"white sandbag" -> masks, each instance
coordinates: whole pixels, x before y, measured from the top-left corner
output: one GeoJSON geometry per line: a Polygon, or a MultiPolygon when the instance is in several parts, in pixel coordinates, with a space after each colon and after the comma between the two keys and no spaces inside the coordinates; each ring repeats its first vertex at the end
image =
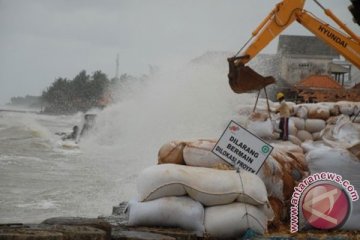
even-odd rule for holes
{"type": "Polygon", "coordinates": [[[271,138],[273,133],[273,127],[272,123],[270,119],[265,120],[267,121],[249,121],[246,126],[247,130],[251,132],[255,135],[261,138],[271,138]]]}
{"type": "Polygon", "coordinates": [[[248,204],[240,203],[233,203],[226,205],[209,207],[205,208],[205,227],[206,231],[211,237],[220,238],[238,238],[249,228],[263,235],[267,230],[267,223],[269,219],[263,209],[248,204]]]}
{"type": "Polygon", "coordinates": [[[184,160],[186,164],[187,165],[191,166],[206,167],[210,168],[220,166],[218,165],[224,164],[228,165],[228,163],[223,160],[213,153],[212,150],[216,144],[216,140],[198,140],[193,142],[187,143],[183,151],[184,160]]]}
{"type": "Polygon", "coordinates": [[[160,149],[158,153],[158,164],[170,163],[177,164],[185,164],[183,157],[183,150],[185,146],[185,142],[177,141],[171,141],[171,142],[164,144],[160,149]]]}
{"type": "Polygon", "coordinates": [[[340,113],[348,116],[352,115],[354,112],[354,105],[355,107],[354,103],[345,101],[341,101],[336,104],[337,106],[338,104],[340,111],[340,113]]]}
{"type": "MultiPolygon", "coordinates": [[[[306,156],[306,160],[308,161],[311,174],[323,172],[329,172],[338,174],[342,176],[343,180],[348,180],[354,187],[358,194],[360,193],[360,180],[359,176],[360,168],[360,163],[355,156],[348,152],[347,150],[343,149],[324,147],[317,147],[309,152],[306,156]]],[[[360,214],[360,200],[352,202],[352,212],[350,217],[341,229],[352,230],[359,230],[360,214]]]]}
{"type": "Polygon", "coordinates": [[[200,202],[206,206],[210,206],[224,204],[228,204],[235,201],[244,202],[256,205],[267,203],[267,194],[265,186],[261,179],[256,175],[244,170],[239,173],[233,170],[222,170],[207,168],[168,164],[163,164],[150,167],[141,172],[136,182],[140,201],[146,201],[169,196],[181,196],[187,194],[193,199],[200,202]]]}
{"type": "MultiPolygon", "coordinates": [[[[293,122],[291,118],[289,118],[288,125],[288,129],[289,135],[296,135],[297,131],[298,131],[295,125],[294,120],[293,122]]],[[[278,120],[272,120],[273,124],[274,131],[278,133],[280,133],[282,132],[280,128],[279,127],[280,119],[276,119],[278,120]]],[[[280,137],[275,137],[273,133],[273,137],[270,139],[277,139],[280,137]]]]}
{"type": "Polygon", "coordinates": [[[319,132],[325,128],[326,124],[327,123],[323,120],[319,119],[306,119],[305,122],[305,130],[311,133],[318,132],[319,132]]]}
{"type": "Polygon", "coordinates": [[[298,130],[296,137],[303,142],[313,140],[312,134],[305,130],[300,130],[299,132],[298,130]]]}
{"type": "Polygon", "coordinates": [[[306,119],[308,114],[308,110],[306,106],[298,105],[296,109],[296,116],[303,119],[306,119]]]}
{"type": "Polygon", "coordinates": [[[289,135],[296,135],[297,131],[298,131],[295,125],[295,124],[291,119],[290,117],[288,124],[288,127],[289,135]]]}
{"type": "Polygon", "coordinates": [[[294,124],[297,130],[304,130],[305,128],[305,120],[301,118],[297,117],[292,117],[291,116],[290,121],[294,122],[294,124]]]}
{"type": "Polygon", "coordinates": [[[201,236],[205,229],[203,224],[204,220],[204,209],[202,205],[188,197],[167,197],[145,202],[129,201],[129,218],[128,225],[133,226],[167,227],[177,227],[191,231],[195,231],[201,236]]]}

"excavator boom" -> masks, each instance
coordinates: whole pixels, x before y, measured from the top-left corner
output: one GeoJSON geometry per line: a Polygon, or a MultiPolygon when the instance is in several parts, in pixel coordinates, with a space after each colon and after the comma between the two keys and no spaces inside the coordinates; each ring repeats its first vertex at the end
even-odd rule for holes
{"type": "Polygon", "coordinates": [[[341,54],[360,69],[360,44],[359,37],[355,34],[344,24],[329,10],[324,8],[315,0],[324,10],[324,12],[338,24],[346,33],[345,34],[325,23],[308,12],[303,9],[306,0],[284,0],[279,3],[276,6],[264,20],[260,24],[252,34],[252,38],[248,41],[250,44],[243,53],[239,51],[241,55],[228,58],[229,66],[229,72],[228,76],[230,86],[235,93],[240,93],[263,89],[270,84],[275,83],[275,79],[271,76],[265,77],[262,76],[249,67],[244,65],[254,57],[285,29],[296,20],[314,34],[341,54]]]}

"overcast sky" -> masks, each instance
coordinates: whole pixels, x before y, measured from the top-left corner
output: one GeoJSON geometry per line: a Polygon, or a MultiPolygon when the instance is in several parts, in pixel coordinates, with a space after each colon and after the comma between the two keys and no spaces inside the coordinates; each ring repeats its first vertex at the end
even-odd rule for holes
{"type": "MultiPolygon", "coordinates": [[[[0,0],[0,104],[8,102],[11,96],[39,95],[58,77],[72,78],[83,69],[90,74],[97,70],[103,71],[110,78],[114,77],[116,54],[120,56],[120,72],[136,75],[147,73],[149,65],[156,65],[161,68],[170,63],[174,65],[183,64],[207,51],[237,51],[249,37],[251,33],[279,0],[114,0],[0,0]]],[[[350,0],[319,0],[329,8],[354,31],[360,35],[360,27],[352,23],[352,17],[347,8],[350,0]]],[[[311,35],[308,31],[295,22],[283,34],[311,35]]],[[[332,23],[312,1],[308,0],[305,8],[330,23],[332,23]]],[[[277,38],[262,53],[275,53],[277,38]]]]}

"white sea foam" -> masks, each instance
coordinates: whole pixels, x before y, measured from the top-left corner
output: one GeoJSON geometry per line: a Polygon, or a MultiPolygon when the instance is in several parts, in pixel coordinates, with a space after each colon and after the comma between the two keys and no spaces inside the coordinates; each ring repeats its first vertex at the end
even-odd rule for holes
{"type": "Polygon", "coordinates": [[[80,142],[80,147],[85,154],[97,158],[99,162],[108,166],[115,176],[121,180],[118,187],[122,198],[131,198],[135,193],[135,181],[137,173],[146,167],[157,163],[157,153],[161,145],[171,140],[185,140],[209,138],[216,139],[221,135],[230,120],[237,113],[239,104],[253,104],[255,100],[254,94],[246,94],[238,95],[233,93],[228,85],[227,72],[227,66],[216,67],[200,65],[192,65],[180,71],[153,75],[144,84],[131,87],[134,91],[126,93],[127,97],[120,102],[108,107],[98,115],[94,131],[80,142]]]}

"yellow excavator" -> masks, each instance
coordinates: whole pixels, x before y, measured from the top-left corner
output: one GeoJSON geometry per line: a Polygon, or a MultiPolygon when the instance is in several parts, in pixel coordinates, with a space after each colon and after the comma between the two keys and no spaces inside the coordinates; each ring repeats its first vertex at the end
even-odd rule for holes
{"type": "MultiPolygon", "coordinates": [[[[266,95],[266,86],[276,82],[272,76],[264,77],[245,65],[285,29],[295,21],[295,20],[337,51],[342,55],[350,62],[360,69],[360,37],[350,29],[337,17],[333,14],[331,10],[327,9],[316,0],[314,0],[324,11],[326,15],[332,19],[340,28],[340,30],[331,26],[304,9],[305,0],[283,0],[275,6],[275,7],[253,32],[251,37],[238,53],[228,59],[229,65],[229,72],[228,76],[231,89],[236,93],[241,93],[258,90],[264,89],[266,95]]],[[[359,0],[351,0],[353,3],[359,0]]]]}

